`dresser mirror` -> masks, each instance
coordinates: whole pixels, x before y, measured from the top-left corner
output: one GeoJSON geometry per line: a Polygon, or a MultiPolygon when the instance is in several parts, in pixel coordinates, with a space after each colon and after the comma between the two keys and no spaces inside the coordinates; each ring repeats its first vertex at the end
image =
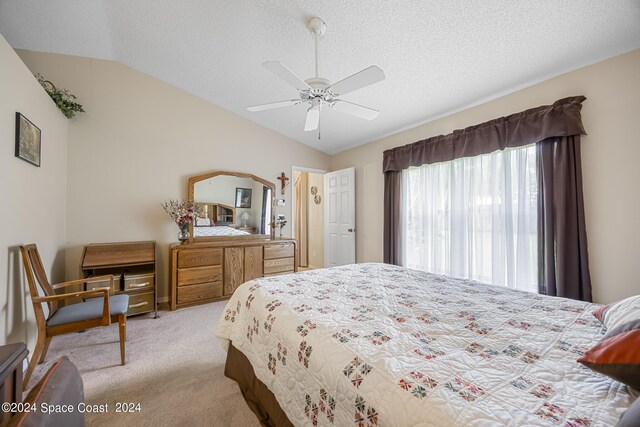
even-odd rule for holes
{"type": "Polygon", "coordinates": [[[199,215],[191,226],[190,231],[191,240],[197,241],[203,240],[247,238],[274,238],[274,220],[275,184],[250,174],[243,173],[216,171],[211,173],[190,177],[188,190],[189,200],[193,200],[199,208],[199,215]]]}

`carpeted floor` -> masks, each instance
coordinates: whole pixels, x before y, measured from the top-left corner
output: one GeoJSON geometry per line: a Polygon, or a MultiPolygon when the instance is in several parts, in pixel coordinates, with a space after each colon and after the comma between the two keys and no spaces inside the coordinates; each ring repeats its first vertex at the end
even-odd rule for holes
{"type": "Polygon", "coordinates": [[[161,311],[158,320],[149,315],[127,318],[127,364],[121,367],[120,362],[117,325],[88,330],[82,333],[74,333],[53,338],[45,363],[36,367],[30,386],[34,385],[59,356],[67,355],[78,368],[84,381],[85,401],[91,404],[109,404],[109,414],[86,414],[88,426],[206,426],[259,426],[257,419],[246,404],[235,382],[225,377],[223,372],[226,354],[213,333],[216,324],[225,305],[225,301],[173,311],[161,311]],[[116,402],[140,403],[141,413],[126,414],[114,412],[116,402]]]}

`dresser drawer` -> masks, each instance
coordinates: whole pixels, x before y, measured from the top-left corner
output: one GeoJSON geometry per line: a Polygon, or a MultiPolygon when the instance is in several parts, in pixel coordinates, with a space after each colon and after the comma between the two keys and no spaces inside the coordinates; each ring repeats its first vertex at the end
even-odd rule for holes
{"type": "MultiPolygon", "coordinates": [[[[111,285],[110,279],[101,279],[101,280],[89,282],[86,282],[86,290],[92,290],[98,288],[109,288],[111,285]]],[[[120,290],[120,286],[121,274],[114,274],[114,279],[113,283],[112,292],[116,292],[120,290]]],[[[94,296],[100,296],[99,294],[94,296]]]]}
{"type": "Polygon", "coordinates": [[[179,305],[199,302],[208,300],[214,298],[221,297],[223,294],[223,286],[221,280],[220,282],[208,283],[179,287],[177,290],[177,304],[179,305]]]}
{"type": "Polygon", "coordinates": [[[264,260],[280,258],[294,257],[294,243],[281,243],[279,244],[265,245],[264,250],[264,260]]]}
{"type": "Polygon", "coordinates": [[[221,265],[222,263],[222,248],[213,248],[211,249],[184,250],[178,251],[178,268],[221,265]]]}
{"type": "Polygon", "coordinates": [[[129,275],[125,273],[124,278],[124,291],[129,291],[145,289],[153,289],[154,285],[155,277],[154,273],[150,273],[129,275]]]}
{"type": "Polygon", "coordinates": [[[294,257],[285,258],[266,260],[264,262],[264,275],[268,275],[276,273],[290,272],[294,272],[294,257]]]}
{"type": "Polygon", "coordinates": [[[129,294],[129,299],[127,316],[148,312],[154,310],[154,292],[148,292],[144,293],[134,294],[129,294]]]}
{"type": "Polygon", "coordinates": [[[178,269],[177,278],[177,283],[178,287],[188,285],[192,285],[201,283],[222,281],[222,266],[211,266],[209,267],[197,267],[185,269],[178,269]]]}

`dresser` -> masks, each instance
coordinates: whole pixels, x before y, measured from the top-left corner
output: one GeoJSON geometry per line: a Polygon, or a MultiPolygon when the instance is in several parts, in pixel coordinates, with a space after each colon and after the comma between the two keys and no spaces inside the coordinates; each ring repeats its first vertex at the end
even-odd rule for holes
{"type": "Polygon", "coordinates": [[[170,247],[171,293],[171,310],[187,306],[229,298],[240,285],[255,278],[297,272],[297,241],[292,239],[238,239],[235,240],[212,241],[184,244],[175,244],[170,247]]]}
{"type": "MultiPolygon", "coordinates": [[[[84,247],[80,267],[80,274],[82,278],[97,276],[114,275],[114,286],[112,290],[114,294],[124,293],[130,296],[127,316],[151,312],[157,317],[156,259],[156,244],[153,240],[143,242],[132,242],[97,244],[91,244],[84,247]]],[[[96,281],[85,284],[85,289],[90,289],[110,286],[110,280],[96,281]]]]}

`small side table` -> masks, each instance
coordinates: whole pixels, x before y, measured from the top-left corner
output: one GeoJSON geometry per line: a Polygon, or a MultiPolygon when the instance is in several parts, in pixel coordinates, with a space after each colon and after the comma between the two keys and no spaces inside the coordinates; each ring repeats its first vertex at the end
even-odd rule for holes
{"type": "MultiPolygon", "coordinates": [[[[17,403],[22,402],[22,395],[23,391],[22,387],[23,379],[23,362],[28,353],[27,346],[23,343],[17,343],[0,346],[0,394],[2,402],[17,403]]],[[[0,411],[0,426],[4,426],[8,424],[11,413],[4,412],[0,411]]]]}

